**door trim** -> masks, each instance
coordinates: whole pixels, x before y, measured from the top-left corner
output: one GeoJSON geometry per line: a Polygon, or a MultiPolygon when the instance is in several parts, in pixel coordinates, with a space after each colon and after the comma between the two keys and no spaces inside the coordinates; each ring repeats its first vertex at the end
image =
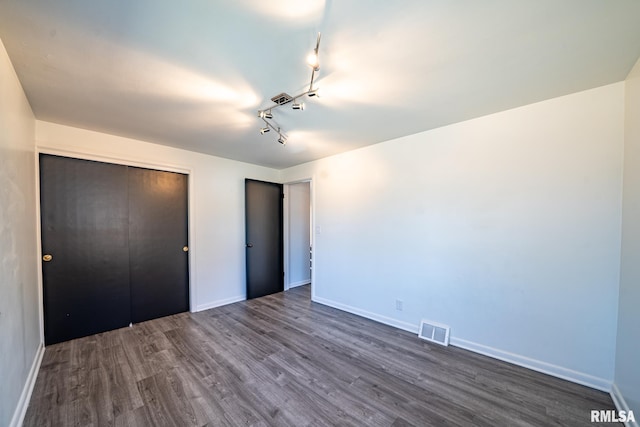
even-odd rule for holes
{"type": "Polygon", "coordinates": [[[38,245],[36,263],[37,269],[40,336],[41,342],[44,343],[44,313],[43,278],[41,262],[42,256],[42,242],[40,192],[40,164],[39,160],[40,154],[46,154],[109,163],[184,174],[188,176],[188,228],[189,248],[188,257],[189,279],[189,312],[196,312],[198,305],[196,276],[195,271],[197,269],[195,217],[195,203],[194,178],[192,168],[181,165],[142,161],[124,157],[103,155],[99,154],[37,145],[37,140],[34,155],[35,171],[36,209],[36,234],[38,245]]]}

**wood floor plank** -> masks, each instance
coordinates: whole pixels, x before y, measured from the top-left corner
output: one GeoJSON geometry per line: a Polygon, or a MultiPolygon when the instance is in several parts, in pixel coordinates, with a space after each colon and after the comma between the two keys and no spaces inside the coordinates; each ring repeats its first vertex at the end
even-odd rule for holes
{"type": "Polygon", "coordinates": [[[588,424],[591,409],[615,409],[610,397],[604,393],[461,349],[429,344],[412,334],[310,301],[309,285],[278,294],[195,313],[183,313],[47,347],[25,418],[24,426],[328,426],[533,426],[548,425],[579,426],[588,424]]]}

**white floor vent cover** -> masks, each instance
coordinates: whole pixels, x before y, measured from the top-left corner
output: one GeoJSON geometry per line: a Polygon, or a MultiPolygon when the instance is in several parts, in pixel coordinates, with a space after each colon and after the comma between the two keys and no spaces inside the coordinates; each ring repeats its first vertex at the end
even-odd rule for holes
{"type": "Polygon", "coordinates": [[[425,320],[422,320],[420,326],[418,336],[423,339],[445,346],[448,346],[449,340],[450,327],[448,326],[425,320]]]}

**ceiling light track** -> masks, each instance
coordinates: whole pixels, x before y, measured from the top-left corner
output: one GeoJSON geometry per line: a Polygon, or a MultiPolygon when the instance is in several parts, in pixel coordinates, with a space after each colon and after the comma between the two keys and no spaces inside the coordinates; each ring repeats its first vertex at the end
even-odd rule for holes
{"type": "Polygon", "coordinates": [[[319,97],[318,88],[314,86],[316,75],[320,68],[319,59],[319,47],[322,33],[318,33],[315,49],[307,58],[307,63],[312,69],[309,86],[307,90],[295,96],[291,96],[284,92],[270,98],[275,104],[265,109],[258,110],[258,117],[263,120],[267,127],[260,128],[260,134],[264,134],[272,130],[278,134],[278,142],[286,146],[287,137],[281,129],[279,125],[273,121],[273,117],[272,110],[276,109],[284,105],[291,103],[294,110],[304,110],[305,106],[304,102],[300,102],[299,99],[305,96],[312,97],[319,97]]]}
{"type": "Polygon", "coordinates": [[[268,121],[266,117],[261,117],[266,126],[260,129],[260,133],[263,135],[273,130],[274,132],[278,134],[278,142],[283,145],[286,145],[287,138],[288,138],[286,134],[282,131],[280,126],[276,122],[272,120],[268,121]]]}

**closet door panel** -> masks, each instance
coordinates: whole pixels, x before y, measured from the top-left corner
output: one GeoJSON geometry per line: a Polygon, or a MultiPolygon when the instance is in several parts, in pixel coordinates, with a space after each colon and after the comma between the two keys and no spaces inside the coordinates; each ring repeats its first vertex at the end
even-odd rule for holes
{"type": "Polygon", "coordinates": [[[188,239],[188,176],[183,174],[129,167],[129,235],[132,318],[134,323],[189,310],[188,239]]]}
{"type": "Polygon", "coordinates": [[[126,326],[131,322],[129,275],[128,222],[128,187],[127,170],[125,166],[41,154],[40,159],[40,177],[42,252],[44,256],[42,262],[44,307],[45,341],[47,345],[126,326]]]}

